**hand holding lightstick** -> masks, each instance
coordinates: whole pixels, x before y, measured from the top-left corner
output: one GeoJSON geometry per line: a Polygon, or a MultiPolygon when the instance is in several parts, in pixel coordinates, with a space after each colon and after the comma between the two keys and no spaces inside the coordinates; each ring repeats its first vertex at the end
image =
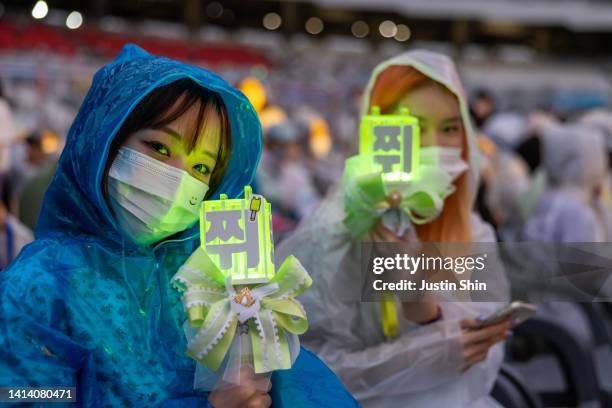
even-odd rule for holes
{"type": "Polygon", "coordinates": [[[297,356],[291,344],[299,344],[298,335],[306,331],[308,325],[304,310],[295,297],[311,285],[312,279],[293,255],[286,258],[277,271],[273,262],[273,245],[271,221],[271,206],[263,196],[252,194],[251,187],[245,186],[243,198],[231,199],[222,194],[219,200],[204,201],[200,210],[200,227],[201,245],[173,277],[173,285],[183,293],[182,301],[188,316],[185,331],[188,340],[187,354],[198,362],[194,388],[209,391],[229,386],[243,385],[245,368],[252,370],[255,379],[266,380],[257,382],[265,389],[271,371],[290,368],[297,356]]]}

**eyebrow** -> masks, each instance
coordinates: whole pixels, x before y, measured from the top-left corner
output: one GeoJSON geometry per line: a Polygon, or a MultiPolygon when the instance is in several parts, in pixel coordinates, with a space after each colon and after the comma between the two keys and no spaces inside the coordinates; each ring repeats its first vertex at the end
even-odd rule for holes
{"type": "Polygon", "coordinates": [[[168,127],[164,126],[165,127],[158,128],[161,130],[179,141],[181,141],[183,140],[183,136],[177,132],[172,129],[168,127]]]}
{"type": "MultiPolygon", "coordinates": [[[[462,118],[460,116],[456,116],[444,120],[440,123],[445,123],[458,121],[462,122],[462,118]]],[[[422,117],[418,115],[414,115],[413,113],[413,116],[417,118],[419,122],[426,122],[425,118],[422,117]]]]}
{"type": "MultiPolygon", "coordinates": [[[[183,136],[174,130],[168,127],[164,126],[159,129],[161,130],[172,137],[180,142],[184,140],[183,136]]],[[[205,149],[202,149],[202,153],[206,155],[210,158],[214,160],[217,160],[217,154],[205,149]]]]}
{"type": "Polygon", "coordinates": [[[204,150],[203,148],[202,152],[205,156],[206,155],[213,160],[217,161],[217,155],[208,150],[204,150]]]}
{"type": "Polygon", "coordinates": [[[460,116],[456,116],[456,117],[449,118],[443,121],[442,123],[454,122],[458,121],[462,122],[462,118],[460,116]]]}

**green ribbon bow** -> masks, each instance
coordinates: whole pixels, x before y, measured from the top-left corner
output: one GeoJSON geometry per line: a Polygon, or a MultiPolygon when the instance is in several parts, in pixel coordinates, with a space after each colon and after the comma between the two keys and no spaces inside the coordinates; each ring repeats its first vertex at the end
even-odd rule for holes
{"type": "Polygon", "coordinates": [[[269,283],[242,288],[238,294],[231,283],[231,276],[226,277],[211,259],[203,247],[199,247],[173,277],[172,282],[175,288],[183,292],[183,304],[188,315],[189,324],[197,329],[196,334],[188,340],[187,354],[212,371],[217,371],[224,359],[234,338],[239,323],[247,325],[251,340],[255,373],[263,373],[275,370],[290,368],[292,364],[286,331],[297,335],[304,333],[308,327],[305,311],[299,302],[293,298],[312,285],[312,279],[294,255],[287,257],[269,283]]]}
{"type": "Polygon", "coordinates": [[[360,239],[370,230],[379,219],[383,218],[387,226],[396,231],[405,229],[411,222],[415,224],[425,224],[436,218],[442,212],[444,200],[455,190],[450,175],[437,164],[437,157],[423,148],[418,167],[417,176],[410,180],[404,181],[384,181],[382,172],[375,170],[373,156],[369,154],[356,155],[346,160],[342,184],[345,199],[344,203],[346,216],[344,222],[352,233],[354,237],[360,239]],[[393,209],[387,200],[387,195],[393,190],[397,191],[401,197],[399,208],[393,209]]]}

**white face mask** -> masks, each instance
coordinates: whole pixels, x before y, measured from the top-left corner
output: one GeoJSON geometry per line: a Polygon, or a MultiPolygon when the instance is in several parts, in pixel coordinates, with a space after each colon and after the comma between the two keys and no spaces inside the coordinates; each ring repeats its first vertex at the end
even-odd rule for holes
{"type": "Polygon", "coordinates": [[[436,163],[441,168],[446,171],[453,181],[454,181],[466,171],[469,167],[462,157],[462,149],[453,147],[432,146],[430,147],[425,147],[421,148],[421,160],[431,163],[431,164],[436,163]]]}
{"type": "Polygon", "coordinates": [[[173,234],[193,226],[198,219],[200,205],[209,189],[208,185],[191,176],[185,171],[166,164],[130,148],[121,147],[110,168],[107,184],[112,206],[119,223],[127,234],[141,245],[149,245],[173,234]]]}

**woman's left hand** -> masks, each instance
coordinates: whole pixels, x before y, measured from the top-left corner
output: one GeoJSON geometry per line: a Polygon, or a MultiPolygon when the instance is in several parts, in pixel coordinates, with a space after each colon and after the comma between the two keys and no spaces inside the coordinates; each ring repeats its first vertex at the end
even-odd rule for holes
{"type": "Polygon", "coordinates": [[[373,242],[382,243],[406,243],[410,242],[410,235],[408,230],[403,236],[396,235],[396,233],[385,226],[382,220],[379,220],[375,225],[369,232],[368,235],[373,242]]]}

